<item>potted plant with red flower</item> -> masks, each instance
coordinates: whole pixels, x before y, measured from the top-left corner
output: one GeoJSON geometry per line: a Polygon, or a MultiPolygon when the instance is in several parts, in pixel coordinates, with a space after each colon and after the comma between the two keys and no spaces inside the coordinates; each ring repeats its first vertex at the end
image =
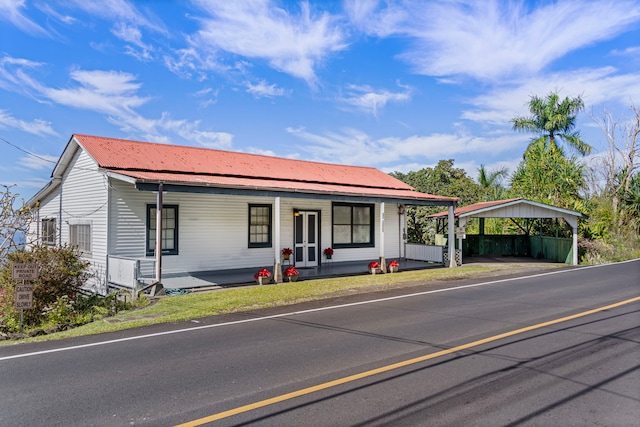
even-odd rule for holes
{"type": "Polygon", "coordinates": [[[375,261],[373,261],[368,264],[368,268],[371,273],[372,274],[376,274],[376,273],[381,271],[379,262],[375,261]]]}
{"type": "Polygon", "coordinates": [[[323,249],[323,254],[325,255],[326,259],[331,259],[334,252],[334,250],[330,247],[323,249]]]}
{"type": "Polygon", "coordinates": [[[258,285],[262,285],[269,284],[271,280],[271,273],[270,271],[266,269],[262,269],[255,274],[254,277],[255,280],[258,285]]]}
{"type": "Polygon", "coordinates": [[[292,249],[287,247],[282,249],[281,252],[284,260],[289,260],[293,252],[292,249]]]}
{"type": "Polygon", "coordinates": [[[294,267],[290,266],[291,267],[286,268],[283,274],[284,274],[285,278],[290,282],[294,282],[298,280],[299,273],[294,267]]]}
{"type": "Polygon", "coordinates": [[[399,268],[399,264],[398,261],[394,260],[392,260],[389,264],[389,271],[392,273],[398,272],[399,268]]]}

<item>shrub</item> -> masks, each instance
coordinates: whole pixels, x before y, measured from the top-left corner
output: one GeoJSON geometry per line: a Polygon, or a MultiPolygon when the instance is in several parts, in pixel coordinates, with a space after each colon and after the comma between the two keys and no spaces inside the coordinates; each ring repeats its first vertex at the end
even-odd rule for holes
{"type": "Polygon", "coordinates": [[[41,324],[50,312],[53,316],[66,317],[68,312],[73,312],[73,305],[70,301],[74,300],[91,275],[87,270],[89,263],[81,259],[80,254],[76,249],[69,246],[65,246],[58,248],[50,248],[42,246],[36,246],[29,250],[19,250],[9,253],[5,261],[0,268],[0,287],[4,296],[0,301],[0,325],[7,329],[15,329],[15,318],[20,314],[14,307],[14,299],[16,282],[12,280],[12,263],[36,263],[39,268],[39,278],[33,282],[34,288],[32,309],[24,311],[24,326],[35,326],[41,324]],[[66,305],[71,304],[72,308],[66,305]]]}

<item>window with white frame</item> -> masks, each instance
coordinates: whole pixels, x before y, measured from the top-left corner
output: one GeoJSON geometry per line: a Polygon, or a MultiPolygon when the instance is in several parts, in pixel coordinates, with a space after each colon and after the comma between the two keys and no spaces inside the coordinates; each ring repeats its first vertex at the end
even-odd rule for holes
{"type": "Polygon", "coordinates": [[[42,244],[47,245],[56,245],[56,218],[46,218],[41,220],[41,238],[42,244]]]}
{"type": "Polygon", "coordinates": [[[78,249],[83,255],[87,256],[91,254],[91,225],[87,223],[80,223],[76,224],[69,224],[69,232],[70,244],[78,249]]]}

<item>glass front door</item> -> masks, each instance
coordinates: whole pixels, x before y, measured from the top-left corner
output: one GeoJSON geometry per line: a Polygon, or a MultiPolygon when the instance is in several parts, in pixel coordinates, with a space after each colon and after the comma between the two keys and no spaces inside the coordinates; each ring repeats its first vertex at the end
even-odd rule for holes
{"type": "Polygon", "coordinates": [[[295,265],[298,267],[316,267],[318,264],[318,213],[314,212],[300,211],[298,216],[295,217],[295,265]]]}

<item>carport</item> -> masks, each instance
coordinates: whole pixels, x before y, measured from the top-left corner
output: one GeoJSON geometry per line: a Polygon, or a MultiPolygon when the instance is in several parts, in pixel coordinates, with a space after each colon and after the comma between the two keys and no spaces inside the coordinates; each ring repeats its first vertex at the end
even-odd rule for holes
{"type": "MultiPolygon", "coordinates": [[[[457,208],[454,213],[454,217],[457,221],[457,231],[458,247],[464,254],[530,256],[578,265],[578,249],[577,242],[579,218],[587,218],[582,213],[521,198],[484,202],[457,208]],[[531,229],[529,220],[522,224],[515,219],[543,219],[564,219],[572,229],[572,239],[567,239],[556,237],[530,236],[531,229]],[[496,218],[511,219],[523,233],[516,235],[484,235],[484,218],[496,218]],[[479,235],[464,236],[465,226],[470,218],[479,218],[479,235]]],[[[441,230],[447,222],[447,211],[429,216],[439,221],[437,230],[441,230]]]]}

